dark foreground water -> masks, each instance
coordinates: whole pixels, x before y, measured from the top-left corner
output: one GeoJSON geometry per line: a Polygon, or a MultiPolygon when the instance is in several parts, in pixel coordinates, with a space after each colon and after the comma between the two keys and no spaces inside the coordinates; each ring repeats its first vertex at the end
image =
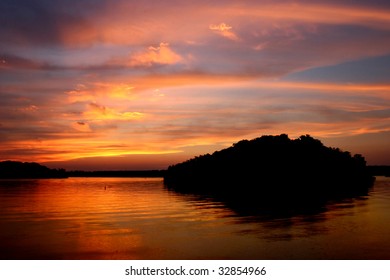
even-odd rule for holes
{"type": "Polygon", "coordinates": [[[291,213],[279,213],[276,208],[257,213],[234,211],[223,203],[193,195],[177,194],[164,188],[162,179],[141,178],[83,178],[32,180],[0,180],[0,259],[390,259],[390,178],[379,177],[368,196],[328,203],[310,211],[291,213]]]}

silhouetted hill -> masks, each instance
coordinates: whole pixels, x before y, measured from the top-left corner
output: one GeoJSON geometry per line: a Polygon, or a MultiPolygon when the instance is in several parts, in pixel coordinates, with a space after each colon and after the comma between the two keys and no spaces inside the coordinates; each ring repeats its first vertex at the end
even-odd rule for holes
{"type": "Polygon", "coordinates": [[[208,193],[233,198],[238,197],[260,201],[264,201],[269,197],[299,198],[303,200],[316,198],[320,199],[334,197],[366,194],[374,179],[367,170],[365,159],[360,155],[351,156],[350,152],[344,152],[337,148],[326,147],[318,140],[306,135],[294,140],[288,138],[286,134],[276,136],[264,136],[249,141],[243,140],[226,149],[209,154],[203,155],[169,167],[164,176],[164,181],[167,187],[182,192],[208,193]]]}
{"type": "Polygon", "coordinates": [[[4,162],[0,162],[0,178],[24,179],[25,178],[65,178],[67,177],[66,173],[64,169],[51,169],[45,166],[32,162],[2,161],[4,162]]]}

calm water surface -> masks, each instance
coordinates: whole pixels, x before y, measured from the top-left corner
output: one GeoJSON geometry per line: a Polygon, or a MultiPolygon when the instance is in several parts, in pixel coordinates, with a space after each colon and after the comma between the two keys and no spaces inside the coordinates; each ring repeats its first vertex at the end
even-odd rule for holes
{"type": "Polygon", "coordinates": [[[368,196],[329,203],[306,213],[274,213],[270,210],[254,215],[231,210],[223,203],[199,196],[179,194],[165,189],[161,178],[82,178],[31,180],[0,180],[0,259],[7,259],[390,259],[390,178],[379,177],[368,196]]]}

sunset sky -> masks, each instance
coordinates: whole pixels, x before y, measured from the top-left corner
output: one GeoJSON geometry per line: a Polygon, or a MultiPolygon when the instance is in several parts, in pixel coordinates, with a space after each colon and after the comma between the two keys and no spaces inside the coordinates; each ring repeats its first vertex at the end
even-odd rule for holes
{"type": "Polygon", "coordinates": [[[70,170],[160,169],[194,156],[225,148],[242,139],[250,139],[266,135],[287,133],[292,139],[306,133],[320,139],[325,145],[363,154],[369,164],[390,164],[390,1],[367,0],[293,1],[282,0],[146,1],[118,0],[0,0],[0,160],[36,161],[51,167],[63,167],[70,170]]]}

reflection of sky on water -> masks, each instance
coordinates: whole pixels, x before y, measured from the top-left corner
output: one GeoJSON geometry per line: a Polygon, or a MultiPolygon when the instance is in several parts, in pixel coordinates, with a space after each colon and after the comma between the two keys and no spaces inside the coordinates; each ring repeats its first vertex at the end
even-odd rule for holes
{"type": "Polygon", "coordinates": [[[368,196],[359,196],[351,198],[335,199],[323,202],[318,204],[312,203],[305,203],[298,201],[285,206],[276,200],[273,202],[268,201],[264,206],[261,201],[254,204],[253,200],[248,202],[243,201],[238,203],[230,200],[224,201],[220,199],[214,199],[209,196],[183,195],[186,199],[197,202],[204,201],[204,207],[208,207],[209,202],[213,207],[213,201],[220,207],[225,207],[233,211],[226,216],[233,220],[229,223],[245,225],[243,229],[237,230],[237,234],[246,235],[246,234],[257,235],[262,239],[267,239],[271,241],[285,241],[295,239],[312,237],[316,235],[328,234],[331,231],[339,230],[336,227],[341,226],[343,230],[350,231],[348,224],[336,225],[329,225],[328,221],[338,217],[352,217],[360,213],[367,213],[370,193],[368,196]]]}
{"type": "Polygon", "coordinates": [[[263,212],[240,212],[227,207],[225,203],[211,198],[195,195],[175,193],[164,188],[161,179],[97,178],[71,178],[66,180],[0,181],[0,208],[2,215],[0,222],[0,258],[5,259],[357,259],[389,259],[390,246],[388,237],[390,233],[389,205],[390,197],[390,180],[383,178],[378,179],[369,196],[329,202],[307,212],[291,212],[280,211],[270,208],[263,212]]]}

